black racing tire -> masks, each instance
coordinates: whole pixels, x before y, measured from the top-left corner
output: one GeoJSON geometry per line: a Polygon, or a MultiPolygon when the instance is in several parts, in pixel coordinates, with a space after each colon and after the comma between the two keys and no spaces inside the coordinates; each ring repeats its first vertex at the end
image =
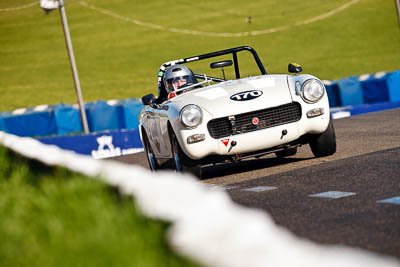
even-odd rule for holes
{"type": "Polygon", "coordinates": [[[143,138],[143,145],[146,156],[149,166],[150,170],[154,172],[160,168],[160,166],[155,156],[152,148],[148,139],[147,135],[145,131],[143,131],[142,140],[143,138]]]}
{"type": "Polygon", "coordinates": [[[293,147],[293,148],[286,149],[281,151],[275,152],[275,155],[279,158],[283,158],[291,156],[294,156],[297,152],[297,147],[293,147]]]}
{"type": "Polygon", "coordinates": [[[168,130],[170,131],[170,135],[171,147],[173,157],[172,164],[172,168],[177,172],[185,173],[189,173],[195,176],[200,179],[201,177],[201,165],[199,161],[189,158],[182,150],[176,137],[176,136],[171,128],[168,130]]]}
{"type": "Polygon", "coordinates": [[[309,143],[311,150],[315,157],[323,157],[333,155],[336,151],[336,139],[334,127],[332,121],[331,119],[326,130],[321,134],[316,135],[312,135],[311,139],[309,143]]]}

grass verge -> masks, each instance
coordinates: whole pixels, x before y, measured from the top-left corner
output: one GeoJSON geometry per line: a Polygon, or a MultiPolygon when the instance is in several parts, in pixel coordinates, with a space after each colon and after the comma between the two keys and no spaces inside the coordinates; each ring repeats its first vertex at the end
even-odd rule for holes
{"type": "Polygon", "coordinates": [[[143,267],[176,266],[198,266],[188,260],[176,255],[168,246],[165,239],[165,234],[168,224],[164,222],[152,220],[145,217],[138,212],[132,199],[119,194],[113,189],[101,182],[67,170],[63,168],[46,166],[34,160],[28,160],[0,146],[0,261],[2,266],[97,266],[139,266],[143,267]]]}
{"type": "MultiPolygon", "coordinates": [[[[78,0],[67,0],[65,5],[84,98],[86,102],[134,97],[138,98],[148,93],[157,93],[157,71],[161,64],[167,61],[242,45],[250,45],[256,49],[269,73],[287,73],[287,63],[296,62],[302,65],[305,73],[310,73],[322,79],[333,80],[355,75],[400,69],[400,30],[396,15],[395,0],[359,0],[347,8],[311,23],[301,24],[308,20],[324,16],[353,0],[321,0],[297,1],[260,0],[248,1],[232,0],[208,1],[114,0],[84,0],[99,9],[94,10],[81,5],[78,0]],[[279,29],[268,34],[227,38],[185,34],[172,29],[222,33],[233,33],[279,29]],[[161,30],[133,23],[134,20],[155,25],[161,30]]],[[[17,108],[30,107],[42,104],[75,103],[76,97],[58,9],[46,16],[38,5],[14,11],[0,11],[0,111],[10,111],[17,108]]],[[[29,4],[35,0],[1,0],[0,10],[29,4]]]]}

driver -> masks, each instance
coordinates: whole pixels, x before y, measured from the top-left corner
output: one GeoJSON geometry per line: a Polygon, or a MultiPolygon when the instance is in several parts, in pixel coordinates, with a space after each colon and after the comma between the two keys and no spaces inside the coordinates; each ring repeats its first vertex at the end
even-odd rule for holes
{"type": "Polygon", "coordinates": [[[163,79],[165,87],[168,93],[170,93],[178,89],[180,89],[190,85],[198,83],[193,73],[190,69],[183,65],[178,64],[168,68],[164,75],[164,79],[163,79]]]}

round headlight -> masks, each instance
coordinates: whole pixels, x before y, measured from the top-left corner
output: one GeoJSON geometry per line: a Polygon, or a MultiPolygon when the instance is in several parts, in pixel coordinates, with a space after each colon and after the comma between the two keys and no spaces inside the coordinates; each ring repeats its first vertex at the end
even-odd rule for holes
{"type": "Polygon", "coordinates": [[[193,128],[198,126],[202,121],[202,112],[201,108],[196,105],[187,105],[182,109],[180,113],[180,117],[182,122],[186,127],[193,128]]]}
{"type": "Polygon", "coordinates": [[[302,95],[304,100],[310,102],[316,102],[321,99],[324,94],[324,85],[318,80],[314,79],[310,79],[303,83],[302,88],[302,95]]]}

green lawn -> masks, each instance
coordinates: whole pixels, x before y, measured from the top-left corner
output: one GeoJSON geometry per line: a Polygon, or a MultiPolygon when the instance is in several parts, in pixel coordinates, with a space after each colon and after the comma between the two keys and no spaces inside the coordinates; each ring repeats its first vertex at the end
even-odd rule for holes
{"type": "MultiPolygon", "coordinates": [[[[233,0],[209,1],[197,1],[181,0],[173,1],[113,0],[86,0],[99,9],[90,9],[73,0],[66,0],[66,8],[84,99],[90,101],[139,97],[147,93],[156,92],[157,72],[160,65],[166,61],[241,45],[251,45],[257,50],[269,73],[286,73],[289,61],[301,63],[305,73],[311,73],[323,79],[335,79],[355,75],[400,69],[400,29],[397,19],[394,0],[361,0],[333,15],[309,24],[295,24],[327,13],[351,1],[349,0],[312,0],[300,2],[292,0],[246,1],[233,0]],[[195,31],[219,33],[235,33],[265,30],[286,27],[280,31],[261,35],[237,37],[211,37],[203,35],[193,35],[170,31],[174,28],[195,31]],[[162,26],[161,30],[135,24],[134,20],[162,26]],[[97,11],[106,10],[109,15],[97,11]],[[251,16],[251,24],[245,21],[251,16]]],[[[17,11],[0,11],[0,112],[43,104],[74,103],[76,99],[58,9],[46,16],[38,5],[17,11]]],[[[33,0],[1,0],[0,9],[28,5],[33,0]]]]}
{"type": "Polygon", "coordinates": [[[168,225],[163,222],[151,220],[143,216],[138,212],[132,199],[119,195],[117,191],[102,183],[64,169],[47,167],[35,161],[23,159],[0,145],[0,266],[7,266],[47,267],[56,266],[80,266],[84,267],[93,266],[99,267],[122,266],[158,267],[163,266],[197,266],[188,260],[178,256],[171,251],[166,242],[166,230],[168,225]]]}

